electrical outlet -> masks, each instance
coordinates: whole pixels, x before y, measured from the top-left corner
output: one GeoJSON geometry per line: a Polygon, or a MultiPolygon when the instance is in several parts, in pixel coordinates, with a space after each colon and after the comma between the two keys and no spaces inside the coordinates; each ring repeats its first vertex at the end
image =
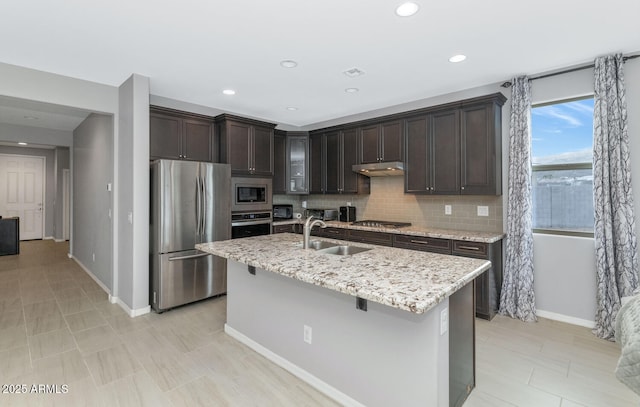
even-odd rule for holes
{"type": "Polygon", "coordinates": [[[312,342],[312,329],[310,326],[304,325],[304,334],[303,338],[305,343],[311,344],[312,342]]]}
{"type": "Polygon", "coordinates": [[[346,202],[346,206],[352,206],[352,203],[350,202],[346,202]]]}
{"type": "Polygon", "coordinates": [[[96,257],[94,252],[93,254],[92,252],[92,261],[95,262],[96,257]]]}
{"type": "Polygon", "coordinates": [[[441,311],[440,322],[440,335],[441,335],[445,334],[448,330],[449,324],[448,312],[448,308],[445,308],[445,309],[441,311]]]}
{"type": "Polygon", "coordinates": [[[305,200],[301,202],[302,209],[303,208],[305,208],[306,210],[307,206],[307,201],[305,200]]]}
{"type": "Polygon", "coordinates": [[[477,206],[477,216],[489,216],[489,210],[488,206],[477,206]]]}
{"type": "Polygon", "coordinates": [[[451,215],[452,213],[452,206],[450,205],[445,205],[445,215],[451,215]]]}

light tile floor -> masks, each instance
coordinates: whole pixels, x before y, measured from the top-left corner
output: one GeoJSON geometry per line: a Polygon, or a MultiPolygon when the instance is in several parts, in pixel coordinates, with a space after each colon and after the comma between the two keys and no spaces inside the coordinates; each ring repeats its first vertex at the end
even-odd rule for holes
{"type": "MultiPolygon", "coordinates": [[[[0,257],[0,385],[26,385],[29,392],[33,384],[56,385],[61,393],[63,384],[69,387],[65,394],[0,394],[0,406],[335,406],[335,402],[223,333],[227,302],[224,297],[208,300],[160,314],[153,313],[132,319],[117,306],[109,303],[105,292],[73,261],[67,258],[68,244],[49,241],[21,242],[21,255],[0,257]]],[[[527,324],[498,316],[492,322],[477,320],[477,385],[464,407],[491,406],[638,406],[640,399],[615,380],[613,372],[619,353],[618,345],[595,338],[587,329],[542,319],[537,324],[527,324]]]]}

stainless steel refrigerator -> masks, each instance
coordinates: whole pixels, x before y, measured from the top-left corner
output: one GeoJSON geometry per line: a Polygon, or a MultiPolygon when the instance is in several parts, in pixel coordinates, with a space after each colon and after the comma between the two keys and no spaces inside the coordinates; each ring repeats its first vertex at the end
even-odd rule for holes
{"type": "Polygon", "coordinates": [[[159,312],[184,304],[221,294],[226,293],[226,259],[221,258],[195,249],[196,243],[230,239],[231,235],[231,173],[229,164],[219,164],[172,160],[157,160],[151,163],[150,193],[150,299],[152,308],[159,312]]]}

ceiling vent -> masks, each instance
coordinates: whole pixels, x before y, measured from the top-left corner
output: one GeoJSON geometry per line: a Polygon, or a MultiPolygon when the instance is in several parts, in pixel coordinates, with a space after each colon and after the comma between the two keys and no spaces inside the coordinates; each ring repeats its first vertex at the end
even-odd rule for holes
{"type": "Polygon", "coordinates": [[[352,78],[364,75],[365,72],[361,70],[358,68],[354,67],[344,71],[343,72],[345,75],[352,78]]]}

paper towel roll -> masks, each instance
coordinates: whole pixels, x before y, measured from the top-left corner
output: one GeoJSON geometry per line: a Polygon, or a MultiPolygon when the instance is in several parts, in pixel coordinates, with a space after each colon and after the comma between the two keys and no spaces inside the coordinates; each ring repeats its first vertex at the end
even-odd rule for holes
{"type": "Polygon", "coordinates": [[[297,219],[301,219],[302,218],[302,214],[300,213],[294,213],[294,217],[297,219]]]}

